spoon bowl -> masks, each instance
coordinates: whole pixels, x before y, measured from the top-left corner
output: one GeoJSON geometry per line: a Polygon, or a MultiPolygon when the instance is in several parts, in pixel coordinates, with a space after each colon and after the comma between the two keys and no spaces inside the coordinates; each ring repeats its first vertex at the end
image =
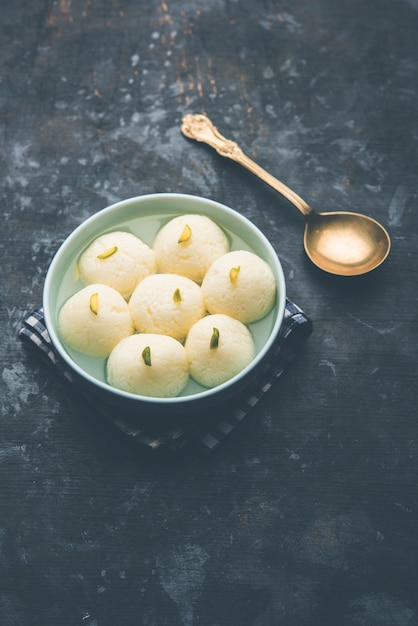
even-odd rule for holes
{"type": "Polygon", "coordinates": [[[286,198],[304,215],[306,222],[304,234],[304,247],[308,257],[317,267],[326,272],[342,276],[355,276],[367,273],[381,265],[388,256],[391,246],[389,234],[381,224],[372,218],[358,213],[344,211],[319,213],[314,211],[300,196],[245,155],[236,142],[226,139],[205,115],[186,115],[183,119],[181,129],[184,135],[192,139],[208,144],[222,156],[231,159],[246,168],[286,198]]]}
{"type": "Polygon", "coordinates": [[[326,272],[343,276],[354,276],[367,273],[381,265],[388,255],[390,250],[390,241],[389,236],[385,229],[374,219],[358,213],[348,212],[335,212],[317,213],[313,211],[306,218],[304,236],[304,245],[306,253],[312,262],[326,272]]]}

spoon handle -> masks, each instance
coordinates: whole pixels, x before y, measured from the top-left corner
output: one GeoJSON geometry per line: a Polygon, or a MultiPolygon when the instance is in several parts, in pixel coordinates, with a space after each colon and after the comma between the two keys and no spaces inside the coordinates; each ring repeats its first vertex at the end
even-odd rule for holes
{"type": "Polygon", "coordinates": [[[212,147],[222,156],[231,159],[247,169],[277,191],[293,204],[305,217],[312,212],[312,208],[300,197],[288,187],[270,174],[247,156],[243,152],[237,143],[226,138],[220,133],[207,116],[199,114],[194,115],[188,114],[183,118],[181,129],[182,133],[189,138],[205,143],[212,147]]]}

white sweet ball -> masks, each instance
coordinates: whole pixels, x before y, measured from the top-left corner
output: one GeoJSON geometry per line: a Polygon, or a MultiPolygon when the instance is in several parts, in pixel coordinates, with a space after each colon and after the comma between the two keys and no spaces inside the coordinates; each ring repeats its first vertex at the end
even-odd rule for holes
{"type": "Polygon", "coordinates": [[[202,215],[192,214],[185,214],[175,218],[163,226],[157,234],[153,246],[159,270],[165,273],[173,273],[185,276],[200,283],[211,264],[222,255],[229,251],[229,241],[223,230],[210,218],[202,215]]]}
{"type": "Polygon", "coordinates": [[[129,232],[121,231],[115,231],[101,235],[95,239],[81,255],[78,264],[80,276],[85,284],[96,283],[105,284],[118,290],[127,300],[139,282],[147,276],[155,273],[157,269],[154,251],[138,237],[129,232]]]}
{"type": "Polygon", "coordinates": [[[101,358],[107,357],[116,344],[122,339],[133,334],[134,330],[133,322],[126,302],[119,292],[112,288],[101,284],[92,284],[83,288],[68,299],[61,308],[58,319],[58,328],[64,343],[73,349],[81,353],[92,357],[101,358]]]}
{"type": "Polygon", "coordinates": [[[154,333],[168,335],[180,341],[184,340],[190,327],[206,313],[200,286],[192,280],[185,277],[173,274],[155,274],[144,279],[136,288],[129,302],[129,308],[137,331],[143,333],[154,333]]]}
{"type": "Polygon", "coordinates": [[[243,250],[237,250],[224,255],[213,263],[205,276],[201,287],[204,301],[207,309],[211,314],[222,313],[235,318],[246,324],[256,321],[264,317],[272,308],[274,304],[277,290],[275,277],[272,270],[268,264],[256,254],[243,250]]]}
{"type": "Polygon", "coordinates": [[[127,392],[152,397],[177,397],[187,384],[189,376],[187,359],[184,346],[174,339],[165,335],[149,334],[135,334],[119,342],[111,353],[107,362],[107,380],[110,385],[127,392]]]}
{"type": "Polygon", "coordinates": [[[255,355],[255,347],[252,335],[248,328],[238,320],[222,314],[216,314],[204,317],[192,326],[188,334],[185,344],[185,348],[189,365],[190,374],[197,382],[206,387],[214,387],[230,379],[244,369],[253,359],[255,355]],[[218,335],[217,347],[212,346],[214,341],[218,335]]]}

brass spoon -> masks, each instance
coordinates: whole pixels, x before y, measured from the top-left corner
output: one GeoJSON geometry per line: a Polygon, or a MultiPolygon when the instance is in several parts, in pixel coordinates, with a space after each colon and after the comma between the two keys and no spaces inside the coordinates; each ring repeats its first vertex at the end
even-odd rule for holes
{"type": "Polygon", "coordinates": [[[258,165],[242,152],[238,144],[223,137],[206,115],[186,115],[183,119],[181,129],[184,135],[190,138],[207,144],[213,148],[222,156],[233,160],[246,168],[289,200],[305,217],[304,245],[307,255],[314,264],[328,273],[345,276],[354,276],[367,273],[379,266],[387,257],[391,247],[389,235],[382,225],[370,217],[360,214],[346,211],[321,213],[316,212],[300,197],[293,191],[258,165]]]}

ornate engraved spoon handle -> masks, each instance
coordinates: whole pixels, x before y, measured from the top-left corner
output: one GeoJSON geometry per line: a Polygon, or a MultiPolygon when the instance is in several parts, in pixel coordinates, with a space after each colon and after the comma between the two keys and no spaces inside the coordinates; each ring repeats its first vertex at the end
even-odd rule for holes
{"type": "Polygon", "coordinates": [[[285,197],[305,216],[309,215],[312,211],[311,207],[291,189],[274,177],[243,153],[237,143],[226,138],[220,133],[207,116],[199,114],[193,115],[189,114],[184,117],[182,121],[181,131],[186,136],[197,141],[205,143],[212,147],[222,156],[230,159],[238,163],[247,169],[285,197]]]}

